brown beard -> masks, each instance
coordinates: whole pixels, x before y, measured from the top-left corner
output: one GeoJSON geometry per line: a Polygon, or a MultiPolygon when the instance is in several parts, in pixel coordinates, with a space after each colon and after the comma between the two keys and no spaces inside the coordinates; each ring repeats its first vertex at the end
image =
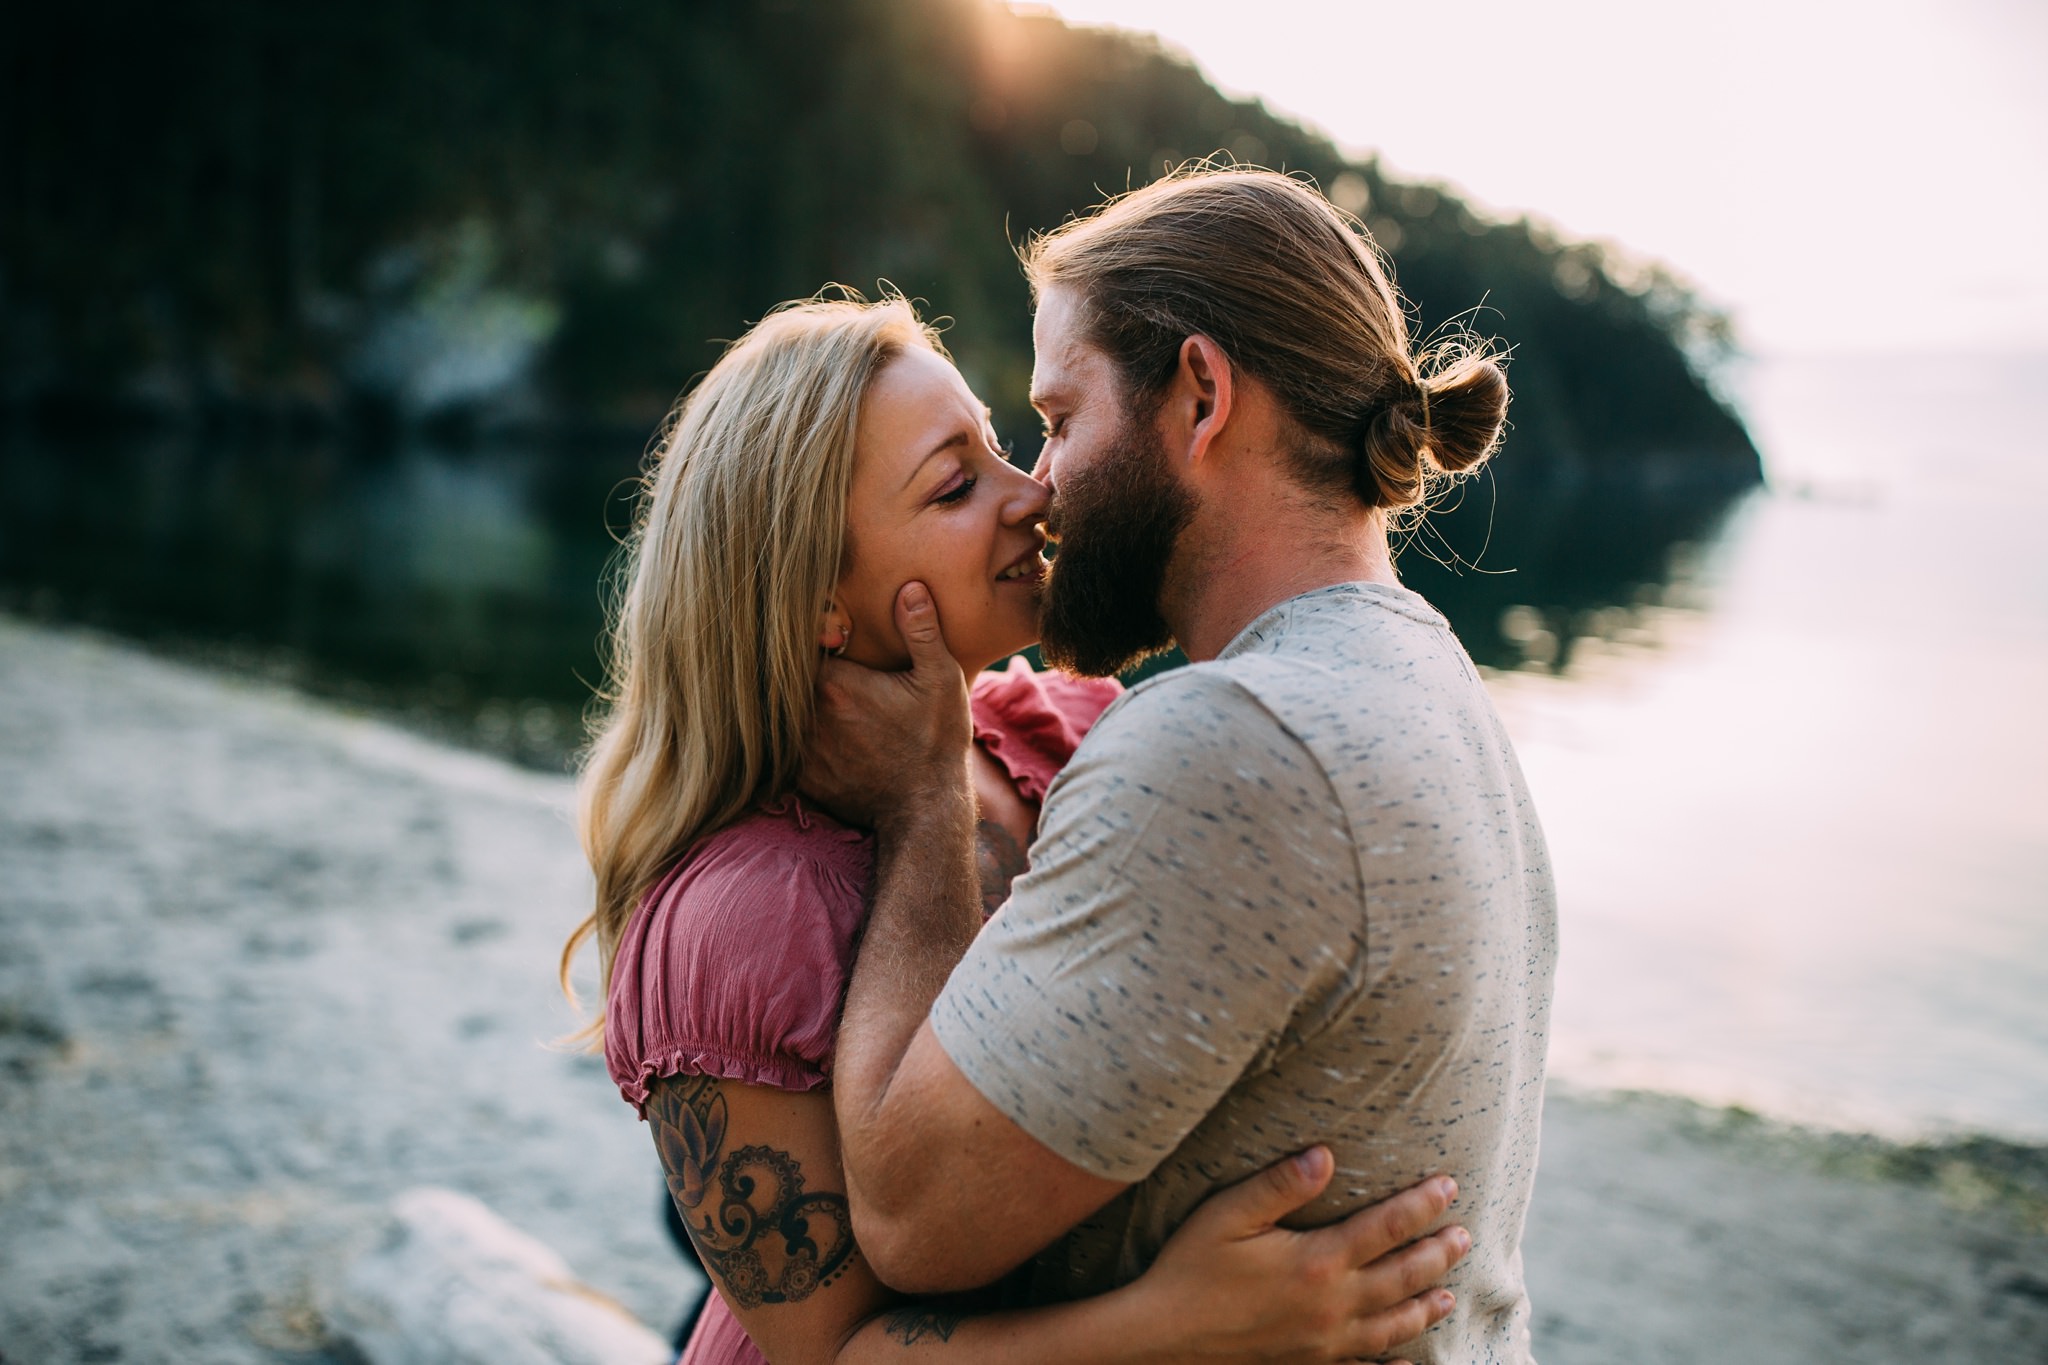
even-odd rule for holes
{"type": "Polygon", "coordinates": [[[1042,598],[1041,653],[1047,664],[1084,676],[1109,677],[1173,645],[1172,632],[1159,607],[1171,555],[1195,511],[1195,496],[1174,479],[1155,429],[1135,415],[1127,419],[1095,462],[1062,477],[1050,513],[1059,541],[1042,598]]]}

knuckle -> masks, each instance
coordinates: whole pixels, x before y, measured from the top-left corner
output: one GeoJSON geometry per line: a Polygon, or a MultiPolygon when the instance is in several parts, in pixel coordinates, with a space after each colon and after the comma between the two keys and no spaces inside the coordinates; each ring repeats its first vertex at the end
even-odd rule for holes
{"type": "Polygon", "coordinates": [[[1397,1282],[1399,1292],[1404,1295],[1413,1295],[1430,1286],[1448,1267],[1449,1262],[1437,1254],[1438,1244],[1429,1243],[1418,1254],[1406,1258],[1400,1267],[1397,1282]]]}
{"type": "Polygon", "coordinates": [[[1377,1357],[1399,1341],[1407,1339],[1392,1326],[1390,1316],[1382,1314],[1365,1324],[1355,1339],[1360,1356],[1377,1357]]]}
{"type": "Polygon", "coordinates": [[[1373,1352],[1382,1351],[1416,1336],[1430,1324],[1427,1305],[1423,1299],[1409,1297],[1380,1308],[1368,1315],[1363,1322],[1364,1331],[1372,1344],[1368,1349],[1373,1352]]]}
{"type": "Polygon", "coordinates": [[[1405,1192],[1387,1202],[1384,1225],[1389,1234],[1399,1239],[1412,1236],[1428,1224],[1440,1210],[1437,1201],[1426,1190],[1405,1192]]]}
{"type": "Polygon", "coordinates": [[[1357,1251],[1361,1261],[1378,1259],[1403,1241],[1399,1224],[1382,1208],[1375,1208],[1362,1217],[1356,1232],[1357,1251]]]}
{"type": "Polygon", "coordinates": [[[1190,1214],[1182,1226],[1190,1237],[1199,1237],[1220,1221],[1228,1222],[1229,1205],[1213,1198],[1199,1205],[1190,1214]]]}
{"type": "Polygon", "coordinates": [[[1346,1333],[1352,1318],[1351,1306],[1339,1295],[1328,1292],[1320,1292],[1313,1295],[1299,1316],[1301,1325],[1311,1335],[1321,1340],[1334,1343],[1346,1333]]]}
{"type": "Polygon", "coordinates": [[[1327,1292],[1339,1278],[1341,1263],[1325,1251],[1312,1248],[1305,1257],[1301,1267],[1301,1279],[1316,1294],[1319,1304],[1328,1298],[1327,1292]]]}

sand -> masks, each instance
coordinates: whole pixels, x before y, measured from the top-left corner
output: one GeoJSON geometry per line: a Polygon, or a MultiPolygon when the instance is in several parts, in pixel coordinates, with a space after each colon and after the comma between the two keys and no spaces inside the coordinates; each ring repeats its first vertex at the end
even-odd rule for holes
{"type": "MultiPolygon", "coordinates": [[[[663,1329],[701,1283],[672,1252],[656,1220],[659,1184],[649,1142],[592,1057],[547,1048],[574,1021],[551,981],[556,946],[585,901],[585,873],[568,823],[568,783],[437,744],[258,681],[199,670],[97,636],[0,619],[0,1358],[9,1363],[348,1361],[318,1314],[317,1292],[401,1190],[429,1183],[467,1192],[560,1252],[583,1278],[663,1329]]],[[[1667,1098],[1557,1091],[1547,1110],[1543,1162],[1525,1250],[1546,1363],[2048,1361],[2048,1165],[2038,1151],[1989,1143],[1917,1149],[1796,1130],[1667,1098]]]]}

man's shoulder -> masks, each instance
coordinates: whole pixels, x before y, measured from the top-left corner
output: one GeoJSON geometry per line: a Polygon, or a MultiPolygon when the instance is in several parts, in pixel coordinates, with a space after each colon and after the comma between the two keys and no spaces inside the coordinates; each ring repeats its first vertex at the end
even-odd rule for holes
{"type": "Polygon", "coordinates": [[[1271,803],[1281,799],[1298,808],[1331,802],[1331,783],[1324,761],[1280,709],[1268,704],[1261,666],[1247,667],[1243,661],[1205,661],[1154,677],[1131,689],[1104,713],[1048,793],[1042,829],[1070,829],[1070,818],[1081,818],[1092,828],[1172,827],[1177,819],[1208,827],[1269,819],[1271,803]]]}
{"type": "Polygon", "coordinates": [[[1287,727],[1263,697],[1272,681],[1261,661],[1234,659],[1187,664],[1137,683],[1103,713],[1075,757],[1099,759],[1109,754],[1156,755],[1173,748],[1206,750],[1242,741],[1247,736],[1262,734],[1286,735],[1287,727]]]}
{"type": "Polygon", "coordinates": [[[1293,715],[1306,703],[1327,702],[1350,669],[1343,653],[1326,650],[1295,650],[1283,652],[1253,652],[1188,664],[1134,685],[1103,714],[1089,740],[1095,743],[1148,743],[1164,736],[1206,744],[1231,734],[1264,732],[1293,734],[1293,715]]]}

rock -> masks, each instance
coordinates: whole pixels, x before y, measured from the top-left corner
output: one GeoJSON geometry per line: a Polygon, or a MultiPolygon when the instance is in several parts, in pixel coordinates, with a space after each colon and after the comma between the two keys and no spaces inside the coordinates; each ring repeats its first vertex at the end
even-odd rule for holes
{"type": "Polygon", "coordinates": [[[476,1199],[447,1189],[422,1186],[397,1197],[380,1240],[347,1265],[320,1305],[331,1336],[347,1340],[372,1365],[664,1365],[673,1355],[670,1345],[613,1301],[579,1281],[559,1254],[502,1219],[476,1199]]]}

